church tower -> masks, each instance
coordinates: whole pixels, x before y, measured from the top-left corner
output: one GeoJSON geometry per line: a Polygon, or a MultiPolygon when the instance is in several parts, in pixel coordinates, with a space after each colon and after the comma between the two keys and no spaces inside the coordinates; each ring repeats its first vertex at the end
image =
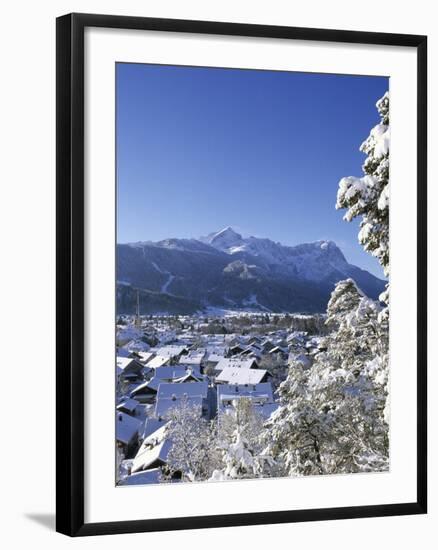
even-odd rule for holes
{"type": "Polygon", "coordinates": [[[136,328],[141,328],[140,308],[139,294],[139,290],[137,289],[136,309],[135,318],[134,324],[136,328]]]}

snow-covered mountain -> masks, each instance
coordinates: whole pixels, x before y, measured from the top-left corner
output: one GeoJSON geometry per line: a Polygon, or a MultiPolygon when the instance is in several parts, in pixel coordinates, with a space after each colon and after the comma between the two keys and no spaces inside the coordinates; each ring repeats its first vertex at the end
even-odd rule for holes
{"type": "Polygon", "coordinates": [[[318,241],[292,247],[283,245],[266,238],[260,238],[252,237],[244,238],[230,227],[228,227],[218,232],[211,234],[206,237],[201,237],[201,241],[209,244],[215,248],[230,255],[248,255],[256,257],[259,261],[263,262],[267,268],[275,268],[314,281],[324,280],[330,272],[344,273],[349,277],[350,267],[341,251],[333,241],[318,241]]]}
{"type": "Polygon", "coordinates": [[[118,307],[121,312],[132,312],[136,290],[140,288],[142,310],[147,311],[191,312],[209,306],[236,308],[250,307],[267,311],[312,312],[325,310],[329,296],[334,286],[340,280],[351,276],[365,293],[374,298],[383,290],[385,283],[368,272],[348,263],[338,246],[333,241],[320,241],[293,246],[285,246],[266,238],[249,237],[245,238],[230,227],[197,239],[180,239],[172,238],[157,242],[142,242],[118,245],[118,307]]]}

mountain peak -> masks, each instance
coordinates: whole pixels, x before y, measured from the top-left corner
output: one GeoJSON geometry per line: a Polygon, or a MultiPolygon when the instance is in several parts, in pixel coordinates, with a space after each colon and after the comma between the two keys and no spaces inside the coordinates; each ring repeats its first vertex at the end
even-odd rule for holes
{"type": "Polygon", "coordinates": [[[330,240],[320,240],[322,241],[317,241],[317,243],[322,250],[327,250],[325,249],[337,247],[336,243],[330,240]]]}
{"type": "Polygon", "coordinates": [[[221,230],[210,234],[205,238],[205,242],[209,243],[216,248],[223,250],[227,249],[239,243],[243,240],[241,235],[235,231],[231,226],[227,226],[221,230]]]}
{"type": "Polygon", "coordinates": [[[231,226],[228,226],[213,234],[213,239],[220,237],[224,237],[224,236],[237,238],[238,239],[242,239],[242,236],[234,230],[231,226]]]}
{"type": "Polygon", "coordinates": [[[317,242],[317,246],[320,250],[333,257],[336,257],[340,258],[343,262],[347,262],[341,250],[337,244],[334,241],[330,240],[323,240],[317,242]]]}

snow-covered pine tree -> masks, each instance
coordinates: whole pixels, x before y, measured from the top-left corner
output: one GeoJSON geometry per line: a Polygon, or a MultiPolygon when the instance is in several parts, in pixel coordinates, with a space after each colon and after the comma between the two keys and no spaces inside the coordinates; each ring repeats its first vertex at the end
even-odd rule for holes
{"type": "Polygon", "coordinates": [[[327,434],[324,433],[325,427],[313,396],[308,387],[310,371],[297,361],[291,361],[287,378],[279,387],[280,406],[269,418],[261,435],[261,443],[265,445],[264,454],[270,456],[273,460],[264,468],[268,475],[277,476],[296,475],[294,476],[324,474],[323,460],[321,454],[321,444],[327,434]]]}
{"type": "MultiPolygon", "coordinates": [[[[347,208],[344,219],[349,221],[361,215],[360,230],[358,236],[359,241],[365,249],[378,259],[383,268],[385,276],[389,277],[390,273],[389,238],[389,166],[390,144],[390,101],[389,94],[387,91],[376,105],[380,118],[380,123],[374,127],[359,149],[368,156],[363,165],[364,178],[349,177],[341,179],[338,191],[336,208],[347,208]]],[[[388,282],[385,292],[381,293],[380,300],[388,306],[383,308],[378,315],[379,326],[379,340],[374,361],[370,361],[367,368],[373,376],[375,383],[381,386],[382,394],[386,396],[386,401],[384,415],[387,422],[389,415],[388,378],[389,290],[390,286],[388,282]]],[[[358,315],[364,311],[363,306],[358,315]]]]}
{"type": "Polygon", "coordinates": [[[176,473],[181,473],[183,481],[204,481],[210,478],[214,470],[221,466],[221,455],[217,446],[216,429],[215,423],[207,421],[201,414],[201,407],[194,406],[186,399],[182,399],[178,406],[170,410],[168,417],[170,421],[166,430],[166,438],[171,441],[172,445],[167,457],[167,467],[163,477],[171,478],[176,473]]]}
{"type": "Polygon", "coordinates": [[[386,358],[388,343],[387,327],[381,323],[379,317],[381,306],[364,295],[351,279],[349,280],[338,282],[329,302],[327,312],[327,323],[333,330],[326,339],[327,351],[319,355],[313,366],[308,384],[309,392],[313,393],[313,399],[326,414],[325,423],[330,416],[331,428],[324,447],[325,471],[334,473],[381,470],[387,467],[388,440],[387,425],[384,416],[386,400],[386,380],[377,375],[386,371],[386,358]]]}
{"type": "Polygon", "coordinates": [[[326,324],[333,330],[325,342],[329,344],[332,357],[336,354],[343,366],[351,369],[357,360],[362,365],[365,360],[371,360],[378,354],[386,353],[388,342],[387,325],[379,322],[379,316],[381,309],[379,304],[365,296],[352,279],[347,279],[337,283],[328,304],[326,324]]]}
{"type": "Polygon", "coordinates": [[[371,130],[370,134],[359,148],[368,156],[363,165],[364,176],[359,178],[351,176],[342,178],[339,184],[336,209],[347,208],[344,219],[350,221],[358,216],[362,216],[358,238],[365,250],[370,253],[378,259],[384,270],[385,275],[389,277],[389,161],[390,139],[389,110],[389,96],[388,91],[376,104],[377,109],[380,116],[380,122],[371,130]]]}
{"type": "Polygon", "coordinates": [[[254,409],[251,399],[243,397],[233,400],[232,406],[219,414],[218,427],[219,445],[222,450],[222,468],[214,473],[212,480],[227,480],[260,477],[263,471],[265,462],[271,462],[270,458],[263,455],[259,436],[263,428],[263,418],[254,409]]]}
{"type": "Polygon", "coordinates": [[[266,446],[265,452],[275,460],[275,475],[309,475],[382,470],[387,467],[388,438],[384,412],[386,394],[383,386],[376,376],[379,365],[379,353],[386,339],[380,335],[382,327],[378,320],[380,306],[363,295],[351,279],[339,283],[332,294],[328,307],[327,322],[332,331],[324,340],[328,351],[318,354],[311,368],[304,368],[300,362],[291,362],[287,378],[279,387],[280,407],[267,422],[261,439],[266,446]]]}

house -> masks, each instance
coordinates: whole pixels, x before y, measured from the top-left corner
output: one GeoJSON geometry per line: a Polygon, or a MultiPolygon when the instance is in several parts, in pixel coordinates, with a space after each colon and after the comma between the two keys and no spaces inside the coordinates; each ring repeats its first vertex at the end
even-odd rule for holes
{"type": "Polygon", "coordinates": [[[148,344],[150,346],[155,346],[159,344],[159,340],[155,334],[154,330],[147,332],[149,331],[144,330],[142,340],[148,344]]]}
{"type": "Polygon", "coordinates": [[[158,390],[158,387],[161,382],[162,381],[158,378],[155,377],[150,380],[142,383],[138,385],[131,391],[130,396],[131,399],[134,399],[143,404],[150,404],[155,402],[155,398],[158,390]]]}
{"type": "Polygon", "coordinates": [[[200,368],[203,362],[206,355],[206,351],[202,349],[203,350],[194,350],[185,355],[181,357],[179,363],[181,364],[193,366],[200,368]]]}
{"type": "Polygon", "coordinates": [[[293,332],[287,336],[287,344],[290,346],[300,346],[298,347],[304,346],[307,335],[307,332],[301,331],[295,331],[293,332]]]}
{"type": "Polygon", "coordinates": [[[261,347],[264,352],[268,352],[273,348],[276,346],[268,339],[267,339],[262,342],[261,343],[261,347]]]}
{"type": "Polygon", "coordinates": [[[201,375],[196,373],[189,368],[188,367],[185,374],[181,377],[173,379],[173,383],[182,383],[197,382],[201,382],[205,380],[205,379],[204,375],[201,375]]]}
{"type": "Polygon", "coordinates": [[[117,410],[125,413],[131,416],[137,416],[140,412],[140,406],[141,408],[139,401],[136,400],[131,398],[127,398],[122,401],[119,405],[116,406],[117,410]]]}
{"type": "Polygon", "coordinates": [[[227,367],[244,368],[244,369],[257,368],[257,361],[253,358],[244,358],[232,357],[230,358],[223,358],[218,362],[214,368],[215,372],[219,372],[223,370],[223,369],[227,367]]]}
{"type": "Polygon", "coordinates": [[[158,468],[166,464],[167,456],[171,448],[172,444],[170,440],[166,438],[166,425],[163,425],[147,437],[144,440],[132,462],[131,473],[158,468]]]}
{"type": "Polygon", "coordinates": [[[133,456],[138,446],[138,436],[142,426],[142,422],[135,418],[121,411],[116,411],[116,438],[117,444],[121,449],[126,459],[133,456]]]}
{"type": "Polygon", "coordinates": [[[239,399],[245,398],[251,400],[254,410],[266,419],[278,408],[279,404],[274,402],[272,384],[268,382],[257,384],[234,385],[226,384],[217,386],[217,400],[218,414],[224,413],[229,409],[234,406],[234,402],[239,399]]]}
{"type": "Polygon", "coordinates": [[[258,346],[254,345],[250,345],[244,349],[240,355],[243,356],[254,357],[258,359],[260,359],[262,355],[262,351],[261,350],[258,346]]]}
{"type": "Polygon", "coordinates": [[[157,368],[153,377],[149,380],[138,385],[131,390],[130,397],[136,399],[141,403],[146,404],[154,403],[158,388],[161,383],[183,383],[200,382],[205,380],[205,376],[200,374],[201,373],[194,368],[181,365],[177,365],[173,366],[166,366],[157,368]]]}
{"type": "Polygon", "coordinates": [[[184,345],[167,345],[159,348],[156,351],[157,356],[166,357],[172,360],[177,360],[183,355],[188,355],[188,348],[184,345]]]}
{"type": "Polygon", "coordinates": [[[204,367],[206,368],[204,369],[215,369],[216,365],[218,364],[220,360],[224,359],[224,356],[225,352],[221,353],[220,355],[217,351],[209,354],[206,358],[204,367]]]}
{"type": "Polygon", "coordinates": [[[174,366],[166,366],[155,369],[155,377],[158,378],[164,382],[171,382],[179,378],[183,377],[189,373],[194,375],[200,378],[202,377],[200,370],[193,366],[188,367],[184,365],[176,365],[174,366]]]}
{"type": "Polygon", "coordinates": [[[155,418],[166,418],[169,414],[171,410],[176,408],[184,402],[194,407],[199,407],[200,414],[209,418],[212,414],[212,410],[210,394],[208,383],[204,382],[161,383],[158,389],[155,410],[155,418]]]}
{"type": "Polygon", "coordinates": [[[263,338],[259,336],[255,335],[256,336],[252,336],[248,341],[248,344],[251,345],[260,345],[263,340],[263,338]]]}
{"type": "Polygon", "coordinates": [[[207,402],[203,397],[198,395],[190,396],[184,396],[184,398],[179,398],[174,395],[169,398],[157,398],[154,413],[159,419],[167,419],[171,417],[172,410],[177,409],[181,406],[184,401],[186,402],[188,406],[196,408],[199,412],[199,416],[210,416],[209,412],[210,410],[207,402]]]}
{"type": "Polygon", "coordinates": [[[144,470],[159,468],[167,464],[167,457],[172,445],[171,440],[165,439],[153,447],[144,447],[142,446],[137,454],[134,458],[132,466],[132,473],[144,470]]]}
{"type": "Polygon", "coordinates": [[[254,369],[230,367],[225,367],[216,378],[216,383],[237,384],[241,385],[250,384],[259,384],[266,381],[271,376],[266,370],[260,369],[254,369]]]}
{"type": "Polygon", "coordinates": [[[244,351],[245,347],[244,345],[240,344],[235,344],[229,348],[229,354],[232,356],[241,354],[244,351]]]}
{"type": "Polygon", "coordinates": [[[143,378],[143,370],[144,366],[141,362],[134,358],[117,356],[116,361],[117,370],[117,374],[119,378],[129,382],[134,382],[138,380],[143,378]]]}

